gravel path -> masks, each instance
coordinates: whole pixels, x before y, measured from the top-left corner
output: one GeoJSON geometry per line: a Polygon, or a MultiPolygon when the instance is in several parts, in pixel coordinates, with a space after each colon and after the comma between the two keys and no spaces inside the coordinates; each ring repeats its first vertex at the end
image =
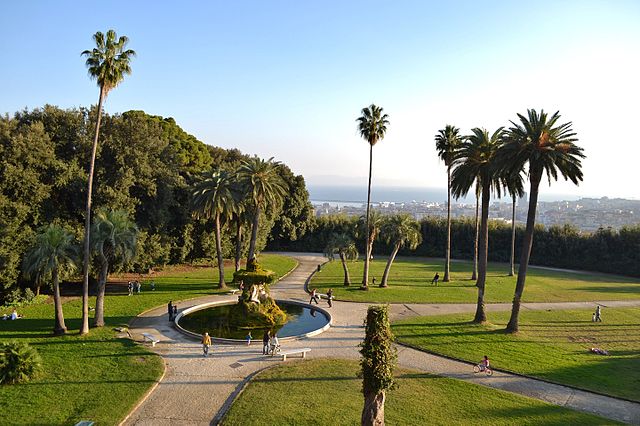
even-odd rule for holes
{"type": "MultiPolygon", "coordinates": [[[[166,372],[159,384],[141,404],[123,421],[123,425],[203,425],[216,424],[237,393],[256,372],[272,365],[281,363],[280,358],[261,356],[261,341],[248,346],[216,345],[210,358],[203,358],[200,344],[178,332],[170,325],[164,306],[144,313],[132,321],[130,329],[137,340],[141,340],[141,333],[149,332],[161,339],[154,349],[165,359],[166,372]]],[[[398,362],[400,366],[513,392],[577,410],[640,426],[640,404],[608,397],[506,373],[497,372],[491,377],[474,375],[469,364],[430,354],[398,345],[398,362]]],[[[311,347],[308,357],[358,359],[358,345],[364,336],[362,326],[368,304],[363,303],[336,302],[329,310],[333,316],[332,327],[320,335],[285,344],[286,348],[311,347]]],[[[309,276],[324,259],[318,255],[299,253],[289,253],[301,263],[294,271],[271,289],[275,298],[309,302],[303,284],[309,276]]],[[[391,315],[395,319],[419,315],[433,315],[476,311],[474,304],[392,304],[391,315]]],[[[591,307],[595,303],[571,302],[567,303],[540,303],[522,304],[526,309],[569,309],[591,307]]],[[[211,296],[178,303],[179,310],[209,301],[228,299],[235,300],[237,296],[211,296]]],[[[601,303],[606,306],[640,306],[640,301],[608,302],[601,303]]],[[[492,311],[509,310],[511,304],[489,304],[487,310],[492,311]]],[[[321,306],[328,308],[324,300],[321,306]]]]}

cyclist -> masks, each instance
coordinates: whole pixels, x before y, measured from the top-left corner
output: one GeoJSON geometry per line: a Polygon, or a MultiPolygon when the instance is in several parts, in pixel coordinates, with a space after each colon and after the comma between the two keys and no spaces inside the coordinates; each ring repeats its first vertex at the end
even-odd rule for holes
{"type": "Polygon", "coordinates": [[[484,371],[490,369],[490,362],[488,358],[489,357],[485,355],[483,359],[479,365],[480,369],[480,371],[484,371]]]}

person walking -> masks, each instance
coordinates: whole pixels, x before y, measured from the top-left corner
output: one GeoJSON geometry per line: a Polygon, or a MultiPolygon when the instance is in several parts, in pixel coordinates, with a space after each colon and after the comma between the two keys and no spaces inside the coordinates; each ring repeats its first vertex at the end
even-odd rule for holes
{"type": "Polygon", "coordinates": [[[133,294],[133,285],[132,281],[129,281],[128,284],[128,296],[132,296],[133,294]]]}
{"type": "Polygon", "coordinates": [[[272,337],[271,335],[270,344],[270,353],[273,357],[276,353],[280,351],[280,347],[278,338],[276,332],[274,331],[272,337]]]}
{"type": "Polygon", "coordinates": [[[211,338],[208,333],[209,332],[205,332],[202,338],[203,352],[203,356],[206,357],[208,356],[209,349],[211,345],[211,338]]]}
{"type": "Polygon", "coordinates": [[[139,281],[137,281],[135,282],[136,288],[136,290],[139,295],[141,292],[141,285],[139,281]]]}
{"type": "Polygon", "coordinates": [[[597,322],[602,322],[601,315],[601,309],[600,305],[597,305],[595,313],[595,319],[593,319],[597,322]]]}
{"type": "Polygon", "coordinates": [[[250,346],[252,339],[251,331],[249,331],[245,338],[247,343],[247,346],[250,346]]]}
{"type": "Polygon", "coordinates": [[[313,302],[315,302],[317,305],[319,302],[319,298],[317,294],[317,290],[318,289],[314,288],[311,293],[311,296],[309,304],[310,304],[313,302]]]}
{"type": "Polygon", "coordinates": [[[270,332],[268,330],[264,330],[263,337],[262,336],[263,348],[263,355],[268,355],[269,351],[270,336],[270,332]]]}
{"type": "Polygon", "coordinates": [[[438,285],[439,277],[440,279],[439,273],[436,273],[431,283],[437,286],[438,285]]]}
{"type": "Polygon", "coordinates": [[[169,302],[167,306],[168,313],[169,319],[169,321],[173,321],[174,317],[173,312],[174,314],[172,301],[169,301],[169,302]]]}
{"type": "Polygon", "coordinates": [[[174,304],[173,307],[173,317],[174,319],[177,318],[178,313],[178,309],[176,304],[174,304]]]}
{"type": "Polygon", "coordinates": [[[331,308],[332,306],[333,292],[331,287],[330,289],[328,289],[326,294],[327,296],[327,302],[329,307],[331,308]]]}

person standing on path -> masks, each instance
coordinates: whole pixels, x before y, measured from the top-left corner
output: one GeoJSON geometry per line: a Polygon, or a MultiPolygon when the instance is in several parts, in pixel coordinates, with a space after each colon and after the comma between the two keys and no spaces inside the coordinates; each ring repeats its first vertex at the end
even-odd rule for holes
{"type": "Polygon", "coordinates": [[[177,318],[178,313],[178,309],[176,304],[174,304],[173,307],[173,317],[174,319],[177,318]]]}
{"type": "Polygon", "coordinates": [[[263,337],[262,336],[263,348],[263,355],[268,355],[269,351],[270,332],[268,330],[264,330],[263,337]]]}
{"type": "Polygon", "coordinates": [[[206,357],[208,356],[209,349],[211,345],[211,338],[208,333],[209,332],[205,332],[202,338],[203,352],[203,356],[206,357]]]}
{"type": "Polygon", "coordinates": [[[169,319],[169,321],[173,321],[174,317],[173,315],[174,311],[173,310],[173,306],[172,301],[169,301],[168,305],[167,306],[168,313],[169,319]]]}
{"type": "Polygon", "coordinates": [[[327,292],[327,302],[329,307],[331,308],[332,306],[333,292],[331,287],[327,292]]]}
{"type": "Polygon", "coordinates": [[[595,319],[593,319],[597,322],[602,322],[601,315],[601,310],[600,305],[597,305],[595,313],[595,319]]]}
{"type": "Polygon", "coordinates": [[[317,304],[319,303],[319,299],[317,293],[317,289],[314,288],[311,293],[311,297],[309,303],[310,305],[313,301],[314,302],[317,304]]]}
{"type": "Polygon", "coordinates": [[[249,331],[245,338],[247,343],[247,346],[250,346],[252,339],[251,331],[249,331]]]}

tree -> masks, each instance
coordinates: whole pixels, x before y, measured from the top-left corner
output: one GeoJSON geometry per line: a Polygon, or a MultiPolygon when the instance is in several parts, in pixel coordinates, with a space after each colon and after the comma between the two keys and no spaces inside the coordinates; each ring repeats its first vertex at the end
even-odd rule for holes
{"type": "Polygon", "coordinates": [[[106,284],[110,270],[116,263],[124,264],[134,257],[138,230],[134,222],[130,220],[126,210],[99,210],[95,216],[91,234],[92,247],[94,252],[98,256],[100,267],[95,311],[94,326],[99,327],[104,326],[104,304],[106,284]]]}
{"type": "Polygon", "coordinates": [[[361,418],[362,426],[384,425],[384,407],[386,390],[393,389],[394,385],[393,373],[397,358],[397,352],[393,344],[394,339],[389,322],[387,306],[369,306],[365,323],[365,337],[362,343],[360,352],[362,356],[360,363],[363,382],[362,390],[364,397],[364,405],[361,418]]]}
{"type": "Polygon", "coordinates": [[[82,300],[83,308],[80,334],[85,334],[89,332],[88,313],[88,286],[90,251],[90,233],[91,213],[92,191],[95,160],[98,142],[103,104],[110,90],[114,89],[123,80],[126,75],[131,74],[130,60],[135,56],[135,51],[126,48],[129,39],[125,36],[118,38],[114,30],[108,30],[106,36],[101,32],[96,32],[93,37],[96,45],[93,49],[83,51],[82,55],[87,57],[86,64],[90,78],[96,80],[100,90],[98,106],[96,111],[97,117],[88,176],[87,197],[85,217],[85,225],[83,258],[83,291],[82,300]]]}
{"type": "Polygon", "coordinates": [[[512,209],[511,232],[510,266],[509,276],[515,276],[515,248],[516,226],[516,211],[517,199],[524,195],[524,183],[521,169],[518,173],[506,174],[502,177],[504,190],[512,197],[512,209]]]}
{"type": "Polygon", "coordinates": [[[52,280],[54,301],[54,335],[65,334],[67,329],[65,324],[59,286],[60,276],[76,269],[77,248],[74,236],[69,232],[57,224],[49,224],[41,229],[35,238],[34,242],[27,251],[23,261],[23,270],[26,276],[38,279],[50,276],[52,280]]]}
{"type": "Polygon", "coordinates": [[[217,260],[219,272],[219,288],[225,288],[224,263],[222,250],[221,235],[222,222],[227,221],[232,217],[238,196],[236,192],[234,180],[234,175],[225,170],[214,170],[204,176],[205,177],[196,187],[193,193],[193,198],[194,216],[198,218],[209,219],[214,219],[217,260]]]}
{"type": "MultiPolygon", "coordinates": [[[[370,241],[369,232],[370,201],[371,189],[372,167],[372,152],[373,146],[384,138],[389,124],[388,115],[383,113],[383,108],[373,104],[361,110],[361,116],[357,119],[359,135],[368,142],[370,148],[369,157],[369,168],[367,198],[366,221],[366,236],[365,241],[370,241]]],[[[365,256],[362,289],[368,289],[368,283],[369,265],[371,253],[371,247],[367,244],[365,256]]]]}
{"type": "Polygon", "coordinates": [[[382,229],[381,234],[386,242],[393,245],[393,249],[387,262],[380,286],[381,287],[387,287],[388,276],[393,262],[399,250],[406,245],[413,251],[422,241],[422,237],[419,224],[410,214],[400,214],[389,217],[382,229]]]}
{"type": "Polygon", "coordinates": [[[256,157],[242,161],[238,170],[238,177],[240,182],[247,190],[252,209],[253,219],[251,236],[247,261],[254,259],[256,252],[256,243],[261,212],[266,206],[270,206],[272,210],[277,210],[281,205],[287,190],[286,184],[279,175],[280,162],[273,161],[273,157],[266,161],[256,157]]]}
{"type": "MultiPolygon", "coordinates": [[[[358,220],[358,225],[356,231],[356,237],[360,238],[363,233],[365,237],[365,253],[368,253],[368,259],[371,260],[373,249],[373,245],[385,221],[385,217],[377,210],[371,209],[368,216],[360,216],[358,220]]],[[[363,289],[368,285],[363,276],[363,289]]],[[[368,270],[366,273],[368,279],[368,270]]]]}
{"type": "Polygon", "coordinates": [[[435,138],[438,155],[444,162],[447,169],[447,232],[447,240],[445,252],[445,268],[443,282],[449,282],[450,268],[451,229],[451,169],[455,160],[457,151],[461,142],[461,138],[457,127],[450,125],[446,125],[445,128],[439,131],[435,138]]]}
{"type": "Polygon", "coordinates": [[[559,110],[549,117],[542,109],[539,114],[535,109],[528,109],[526,117],[518,113],[519,123],[511,121],[512,126],[508,129],[505,138],[498,155],[498,162],[507,174],[515,174],[522,170],[528,165],[528,175],[530,183],[529,203],[525,233],[523,240],[520,262],[511,315],[507,328],[508,332],[514,333],[518,331],[519,310],[524,289],[533,240],[535,217],[539,192],[539,185],[542,177],[545,173],[551,185],[551,179],[557,180],[559,172],[565,180],[570,180],[576,185],[583,180],[583,174],[581,168],[581,159],[585,157],[582,149],[575,144],[578,140],[570,122],[556,125],[560,117],[559,110]]]}
{"type": "Polygon", "coordinates": [[[488,219],[490,196],[493,190],[499,195],[501,188],[501,183],[495,159],[503,132],[502,126],[491,135],[484,129],[474,128],[471,135],[466,137],[460,146],[459,155],[452,177],[452,190],[455,197],[466,196],[476,180],[480,188],[482,201],[481,210],[481,219],[478,246],[478,274],[476,285],[478,289],[477,309],[473,322],[480,323],[487,321],[484,303],[484,297],[488,256],[488,219]]]}
{"type": "Polygon", "coordinates": [[[476,198],[475,207],[475,217],[474,228],[475,232],[474,242],[473,263],[472,280],[477,280],[478,266],[478,250],[479,228],[479,215],[480,193],[480,189],[476,181],[475,192],[475,200],[476,198]]]}
{"type": "Polygon", "coordinates": [[[358,257],[358,251],[351,237],[345,233],[341,233],[337,234],[333,234],[329,240],[324,252],[331,260],[336,252],[339,256],[343,267],[344,275],[344,286],[350,286],[351,282],[347,265],[347,260],[356,260],[358,257]]]}

